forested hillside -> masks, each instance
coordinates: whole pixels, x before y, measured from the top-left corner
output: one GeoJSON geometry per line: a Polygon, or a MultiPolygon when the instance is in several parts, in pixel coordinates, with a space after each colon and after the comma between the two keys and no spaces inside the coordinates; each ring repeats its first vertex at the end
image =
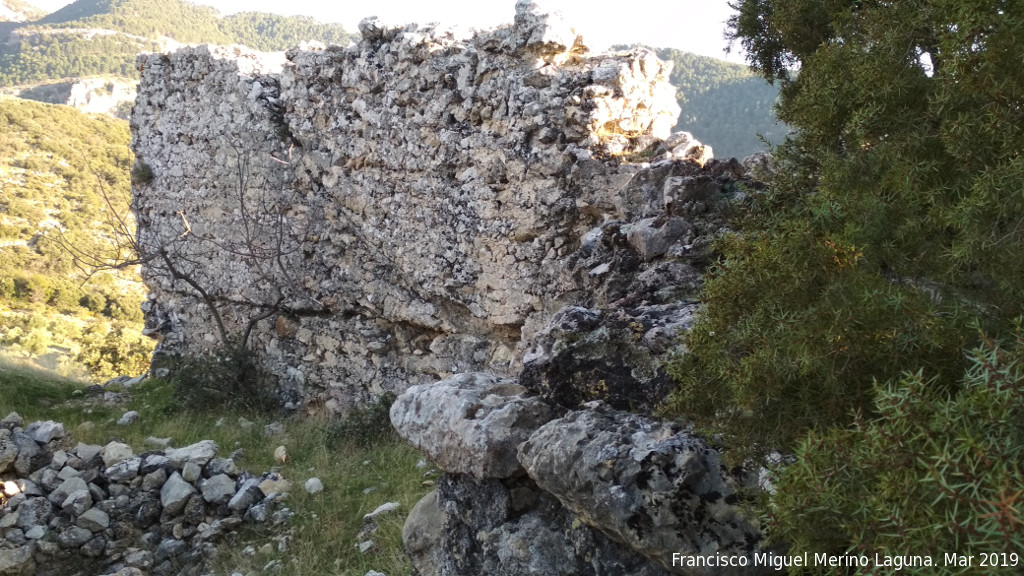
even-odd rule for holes
{"type": "Polygon", "coordinates": [[[677,91],[677,99],[682,110],[676,129],[689,131],[697,138],[713,146],[717,157],[743,157],[766,148],[760,137],[772,144],[782,143],[789,129],[775,118],[774,108],[779,96],[779,89],[755,74],[746,67],[669,48],[657,49],[659,57],[674,64],[671,80],[677,91]]]}
{"type": "Polygon", "coordinates": [[[743,157],[765,149],[761,136],[774,145],[781,143],[789,130],[785,125],[777,122],[773,108],[779,96],[779,90],[743,66],[670,48],[655,49],[659,57],[674,64],[671,81],[677,90],[677,99],[682,110],[675,129],[690,132],[698,139],[712,146],[717,157],[743,157]]]}
{"type": "Polygon", "coordinates": [[[53,368],[63,359],[63,368],[88,370],[93,377],[105,378],[121,373],[140,373],[146,369],[151,342],[140,335],[144,289],[135,271],[97,274],[83,287],[84,275],[74,267],[70,256],[57,242],[60,237],[84,250],[98,250],[107,244],[110,228],[106,218],[107,198],[115,199],[113,206],[125,213],[129,183],[128,168],[131,163],[129,127],[125,121],[85,115],[72,108],[4,98],[0,103],[0,327],[0,346],[19,356],[40,360],[53,368]]]}
{"type": "Polygon", "coordinates": [[[158,51],[175,43],[245,44],[259,50],[285,50],[307,40],[346,44],[350,37],[339,24],[320,24],[309,17],[289,17],[259,13],[244,13],[223,17],[211,8],[193,5],[179,0],[79,0],[35,22],[15,27],[0,45],[0,86],[18,85],[72,77],[108,75],[130,78],[138,77],[134,65],[135,54],[144,51],[158,51]]]}

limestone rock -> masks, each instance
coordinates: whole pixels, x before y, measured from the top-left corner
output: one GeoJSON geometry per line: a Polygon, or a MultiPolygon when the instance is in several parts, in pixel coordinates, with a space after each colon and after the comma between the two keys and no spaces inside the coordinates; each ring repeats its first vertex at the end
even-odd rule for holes
{"type": "Polygon", "coordinates": [[[403,438],[424,452],[441,468],[450,473],[472,474],[476,478],[505,478],[522,472],[516,457],[516,448],[534,430],[553,416],[549,407],[537,398],[526,396],[526,390],[514,381],[480,373],[468,373],[454,376],[432,385],[414,386],[397,398],[390,410],[392,424],[403,438]]]}
{"type": "Polygon", "coordinates": [[[6,472],[15,462],[18,456],[18,448],[10,438],[10,433],[4,429],[0,434],[0,473],[6,472]]]}
{"type": "Polygon", "coordinates": [[[167,514],[174,516],[180,514],[183,510],[188,500],[196,491],[195,487],[185,481],[179,473],[175,472],[164,484],[160,492],[160,501],[167,514]]]}
{"type": "Polygon", "coordinates": [[[101,451],[101,455],[104,465],[108,468],[116,464],[133,456],[131,447],[123,443],[114,441],[107,444],[101,451]]]}
{"type": "Polygon", "coordinates": [[[35,573],[36,564],[33,557],[31,544],[14,548],[0,548],[0,575],[5,576],[29,576],[35,573]]]}
{"type": "Polygon", "coordinates": [[[631,225],[627,237],[630,243],[645,261],[650,261],[667,253],[672,246],[684,238],[686,234],[692,231],[692,225],[680,218],[649,218],[631,225]]]}
{"type": "Polygon", "coordinates": [[[16,412],[11,412],[0,421],[0,427],[9,431],[11,431],[15,428],[24,426],[24,419],[16,412]]]}
{"type": "MultiPolygon", "coordinates": [[[[675,384],[662,367],[668,353],[675,349],[679,336],[689,330],[695,321],[699,304],[677,303],[629,307],[607,312],[579,307],[568,307],[557,312],[538,334],[529,353],[525,356],[524,367],[519,380],[524,386],[548,400],[568,408],[574,408],[593,400],[603,400],[617,408],[650,412],[664,399],[675,384]]],[[[644,287],[642,275],[635,283],[639,290],[654,291],[656,286],[644,287]]],[[[661,281],[676,282],[675,278],[665,279],[661,281]]],[[[679,273],[685,276],[685,269],[679,273]]]]}
{"type": "Polygon", "coordinates": [[[118,419],[117,424],[121,426],[125,426],[130,425],[135,423],[139,420],[140,414],[136,411],[132,410],[126,412],[118,419]]]}
{"type": "Polygon", "coordinates": [[[235,480],[225,474],[218,474],[206,480],[202,486],[202,494],[207,503],[216,504],[226,503],[235,494],[236,484],[235,480]]]}
{"type": "Polygon", "coordinates": [[[25,433],[31,437],[39,444],[47,444],[52,441],[63,438],[65,434],[63,424],[52,421],[38,421],[30,424],[25,429],[25,433]]]}
{"type": "Polygon", "coordinates": [[[437,490],[433,490],[420,499],[410,512],[403,526],[402,537],[406,552],[417,574],[421,576],[439,576],[441,558],[444,553],[441,547],[443,543],[443,534],[445,523],[445,516],[438,504],[437,490]]]}
{"type": "Polygon", "coordinates": [[[646,555],[668,570],[682,574],[750,574],[749,569],[700,569],[687,572],[672,564],[672,554],[695,555],[717,554],[751,556],[756,551],[760,533],[735,505],[736,481],[729,477],[717,454],[701,440],[678,427],[597,405],[585,410],[570,413],[543,426],[520,446],[520,459],[531,478],[583,521],[646,555]]]}
{"type": "Polygon", "coordinates": [[[319,478],[313,477],[305,481],[304,487],[307,493],[311,495],[315,495],[320,493],[324,491],[324,486],[322,482],[319,478]]]}
{"type": "Polygon", "coordinates": [[[169,460],[172,467],[181,470],[186,463],[192,463],[202,467],[211,461],[216,455],[218,451],[218,446],[213,440],[205,440],[186,447],[170,449],[165,451],[165,455],[169,460]]]}
{"type": "Polygon", "coordinates": [[[80,515],[76,521],[76,524],[93,532],[99,532],[109,527],[110,523],[110,517],[104,512],[96,508],[91,508],[80,515]]]}
{"type": "Polygon", "coordinates": [[[142,462],[141,457],[132,457],[123,460],[106,469],[105,474],[110,481],[115,482],[126,482],[131,480],[137,476],[142,462]]]}

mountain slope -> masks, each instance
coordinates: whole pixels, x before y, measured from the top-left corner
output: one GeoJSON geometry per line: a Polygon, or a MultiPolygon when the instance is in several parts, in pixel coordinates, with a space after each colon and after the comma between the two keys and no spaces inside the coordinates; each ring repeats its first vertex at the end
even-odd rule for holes
{"type": "Polygon", "coordinates": [[[165,50],[179,43],[246,44],[256,49],[270,51],[285,50],[307,40],[344,44],[348,43],[350,36],[339,24],[321,24],[308,17],[289,17],[258,13],[245,13],[222,17],[212,8],[198,6],[179,0],[79,0],[31,24],[17,25],[0,39],[0,86],[10,86],[96,75],[136,78],[135,55],[140,52],[165,50]]]}
{"type": "Polygon", "coordinates": [[[131,163],[130,136],[126,121],[85,115],[68,106],[55,106],[17,99],[4,99],[0,101],[0,295],[0,346],[33,357],[50,356],[52,369],[58,356],[73,360],[99,378],[144,370],[152,343],[140,336],[143,289],[136,272],[98,275],[88,285],[80,286],[85,277],[75,269],[68,254],[52,240],[61,231],[72,244],[87,251],[104,247],[106,195],[116,198],[128,197],[128,167],[131,163]]]}
{"type": "Polygon", "coordinates": [[[773,108],[778,98],[778,88],[769,84],[743,66],[670,48],[655,49],[659,57],[675,64],[670,78],[677,91],[677,99],[682,110],[675,129],[689,131],[698,139],[712,146],[717,157],[744,157],[765,148],[759,137],[761,135],[772,144],[779,144],[788,132],[788,128],[776,120],[773,108]]]}
{"type": "Polygon", "coordinates": [[[0,22],[30,22],[38,19],[44,16],[45,12],[27,3],[20,0],[0,0],[0,22]]]}

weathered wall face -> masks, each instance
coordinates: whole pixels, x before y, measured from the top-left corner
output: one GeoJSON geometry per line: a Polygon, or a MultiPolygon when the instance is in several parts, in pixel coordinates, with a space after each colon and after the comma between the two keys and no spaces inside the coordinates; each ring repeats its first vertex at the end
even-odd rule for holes
{"type": "Polygon", "coordinates": [[[666,66],[647,51],[592,56],[560,22],[521,0],[513,25],[463,39],[431,27],[388,28],[372,20],[362,24],[363,42],[347,48],[292,50],[281,70],[262,56],[233,49],[199,47],[139,58],[142,77],[132,122],[138,164],[152,170],[133,187],[140,245],[155,257],[143,273],[151,292],[146,325],[161,338],[162,352],[197,351],[221,340],[197,285],[221,311],[228,332],[236,334],[258,317],[250,340],[271,369],[303,396],[337,410],[373,395],[471,370],[517,373],[526,343],[554,311],[578,298],[581,280],[566,265],[590,229],[606,220],[646,215],[662,198],[630,198],[619,193],[640,168],[611,158],[641,151],[667,137],[678,113],[666,66]],[[178,266],[166,266],[165,254],[178,266]]]}

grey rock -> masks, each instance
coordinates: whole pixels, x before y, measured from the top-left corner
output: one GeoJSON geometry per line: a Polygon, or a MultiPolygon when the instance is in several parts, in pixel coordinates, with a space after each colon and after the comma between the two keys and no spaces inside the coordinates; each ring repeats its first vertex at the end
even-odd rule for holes
{"type": "Polygon", "coordinates": [[[516,457],[516,448],[533,431],[553,416],[549,407],[538,398],[528,396],[525,389],[512,380],[481,373],[468,373],[456,375],[432,385],[413,386],[396,399],[390,410],[392,423],[401,437],[426,453],[438,466],[448,472],[470,474],[478,478],[505,478],[522,472],[516,457]]]}
{"type": "Polygon", "coordinates": [[[186,462],[182,468],[182,476],[187,482],[194,483],[201,477],[202,472],[202,468],[194,462],[186,462]]]}
{"type": "Polygon", "coordinates": [[[60,439],[65,436],[65,432],[63,424],[53,421],[39,421],[30,423],[25,429],[25,433],[35,440],[38,444],[47,444],[54,440],[60,439]]]}
{"type": "Polygon", "coordinates": [[[121,426],[126,426],[131,425],[137,423],[140,417],[139,412],[132,410],[126,412],[118,419],[117,424],[121,426]]]}
{"type": "Polygon", "coordinates": [[[133,453],[131,447],[124,443],[113,441],[104,446],[101,452],[101,457],[104,465],[108,468],[122,461],[132,457],[133,453]]]}
{"type": "Polygon", "coordinates": [[[370,521],[374,521],[380,517],[394,513],[399,509],[400,505],[398,502],[389,502],[380,505],[372,511],[364,515],[363,520],[365,522],[370,521]]]}
{"type": "Polygon", "coordinates": [[[226,474],[219,474],[206,480],[202,485],[202,494],[206,502],[213,504],[221,504],[229,501],[235,494],[236,481],[226,474]]]}
{"type": "Polygon", "coordinates": [[[143,490],[148,491],[157,490],[163,486],[167,479],[167,474],[164,468],[160,468],[144,476],[141,486],[143,490]]]}
{"type": "Polygon", "coordinates": [[[71,526],[62,531],[58,536],[57,540],[61,547],[66,549],[73,548],[79,548],[87,542],[92,539],[93,535],[90,530],[77,526],[71,526]]]}
{"type": "Polygon", "coordinates": [[[693,226],[681,218],[648,218],[631,225],[627,234],[628,241],[645,261],[649,261],[666,254],[673,245],[685,239],[686,235],[693,231],[693,226]]]}
{"type": "Polygon", "coordinates": [[[280,422],[274,422],[269,424],[264,427],[264,435],[270,437],[279,436],[284,434],[285,430],[284,425],[280,422]]]}
{"type": "Polygon", "coordinates": [[[7,576],[29,576],[35,573],[36,563],[33,557],[31,544],[14,548],[0,548],[0,575],[7,576]]]}
{"type": "Polygon", "coordinates": [[[187,463],[191,463],[195,464],[201,468],[211,461],[216,455],[218,451],[218,446],[213,440],[205,440],[185,447],[170,449],[165,452],[165,456],[169,459],[171,466],[180,471],[187,463]]]}
{"type": "Polygon", "coordinates": [[[672,554],[700,555],[711,549],[722,555],[752,556],[761,535],[735,504],[736,480],[728,475],[717,454],[701,440],[676,426],[595,404],[592,409],[573,412],[542,427],[520,446],[519,457],[531,478],[583,521],[644,554],[668,570],[677,573],[712,574],[749,574],[751,569],[711,568],[687,572],[672,563],[672,554]]]}
{"type": "Polygon", "coordinates": [[[446,516],[439,506],[437,492],[434,490],[425,495],[411,510],[403,526],[402,537],[406,552],[416,572],[422,576],[435,576],[439,575],[441,560],[444,553],[442,549],[445,523],[446,516]]]}
{"type": "Polygon", "coordinates": [[[99,456],[103,449],[101,446],[86,444],[79,442],[73,452],[84,462],[88,462],[99,456]]]}
{"type": "Polygon", "coordinates": [[[42,538],[46,535],[46,530],[44,526],[37,525],[26,531],[25,532],[25,537],[30,540],[38,540],[42,538]]]}
{"type": "Polygon", "coordinates": [[[0,473],[3,473],[13,466],[18,456],[18,448],[11,439],[9,432],[4,429],[0,434],[0,473]]]}
{"type": "Polygon", "coordinates": [[[89,489],[87,484],[81,477],[73,477],[63,481],[63,482],[49,494],[49,500],[54,504],[59,506],[63,504],[72,493],[83,491],[88,494],[89,489]]]}
{"type": "Polygon", "coordinates": [[[0,428],[11,431],[15,428],[22,427],[24,426],[24,419],[16,412],[12,411],[0,421],[0,428]]]}
{"type": "Polygon", "coordinates": [[[211,477],[222,474],[225,474],[232,477],[237,477],[240,471],[233,459],[227,458],[214,458],[206,467],[205,469],[207,476],[211,477]]]}
{"type": "Polygon", "coordinates": [[[141,474],[149,474],[159,469],[171,467],[171,461],[166,455],[157,453],[143,455],[143,463],[139,470],[141,474]]]}
{"type": "Polygon", "coordinates": [[[179,473],[175,472],[164,484],[160,492],[161,504],[168,515],[175,516],[181,514],[188,500],[196,491],[195,487],[191,484],[185,481],[179,473]]]}
{"type": "Polygon", "coordinates": [[[182,515],[184,520],[187,524],[195,526],[201,524],[205,519],[205,514],[206,510],[203,497],[199,494],[195,494],[189,498],[184,508],[182,515]]]}
{"type": "Polygon", "coordinates": [[[106,513],[96,508],[91,508],[83,513],[77,518],[76,523],[80,527],[85,528],[93,532],[99,532],[109,527],[110,523],[110,518],[106,513]]]}
{"type": "Polygon", "coordinates": [[[56,450],[52,455],[50,465],[54,470],[60,470],[66,466],[68,460],[68,456],[65,450],[56,450]]]}
{"type": "Polygon", "coordinates": [[[87,542],[79,549],[79,553],[86,558],[97,558],[101,556],[106,548],[107,540],[101,536],[96,536],[87,542]]]}
{"type": "Polygon", "coordinates": [[[137,550],[128,550],[124,556],[125,563],[132,567],[140,569],[148,569],[152,567],[154,563],[154,557],[153,553],[147,550],[137,550]]]}
{"type": "MultiPolygon", "coordinates": [[[[609,313],[578,307],[568,307],[558,311],[537,335],[525,360],[519,381],[524,387],[553,403],[572,409],[592,400],[602,400],[617,408],[649,413],[662,402],[676,384],[662,368],[670,353],[677,349],[679,336],[689,330],[696,320],[700,305],[696,303],[674,302],[666,304],[632,306],[609,313]]],[[[661,289],[661,281],[672,283],[686,277],[687,265],[662,269],[660,274],[641,275],[634,282],[637,288],[655,292],[661,289]]]]}
{"type": "Polygon", "coordinates": [[[78,470],[69,466],[64,466],[60,471],[57,476],[61,481],[66,480],[72,477],[81,477],[82,473],[78,470]]]}
{"type": "Polygon", "coordinates": [[[84,490],[78,490],[71,492],[61,504],[61,510],[75,516],[82,514],[88,510],[93,506],[93,499],[90,490],[86,489],[84,490]]]}
{"type": "Polygon", "coordinates": [[[243,482],[239,487],[235,495],[231,497],[228,503],[229,509],[238,512],[244,511],[258,502],[263,498],[264,494],[259,488],[260,479],[256,478],[252,478],[243,482]]]}
{"type": "Polygon", "coordinates": [[[35,471],[45,466],[48,462],[45,451],[41,450],[35,440],[30,436],[22,432],[14,431],[9,440],[14,444],[17,449],[18,453],[13,466],[16,473],[21,477],[26,477],[35,471]]]}
{"type": "Polygon", "coordinates": [[[436,574],[467,576],[481,574],[522,574],[608,576],[627,574],[631,576],[665,576],[669,573],[644,557],[581,522],[552,496],[541,490],[527,478],[498,481],[494,480],[478,481],[469,476],[455,477],[445,475],[438,483],[438,505],[444,516],[441,544],[435,555],[439,568],[436,574]],[[533,508],[521,509],[515,507],[512,492],[525,490],[536,493],[533,508]]]}
{"type": "Polygon", "coordinates": [[[143,459],[137,457],[131,457],[121,461],[106,469],[105,474],[110,481],[115,482],[129,482],[137,476],[143,459]]]}
{"type": "Polygon", "coordinates": [[[319,478],[313,477],[305,481],[304,487],[307,493],[311,495],[315,495],[320,493],[324,491],[324,486],[322,482],[319,478]]]}

